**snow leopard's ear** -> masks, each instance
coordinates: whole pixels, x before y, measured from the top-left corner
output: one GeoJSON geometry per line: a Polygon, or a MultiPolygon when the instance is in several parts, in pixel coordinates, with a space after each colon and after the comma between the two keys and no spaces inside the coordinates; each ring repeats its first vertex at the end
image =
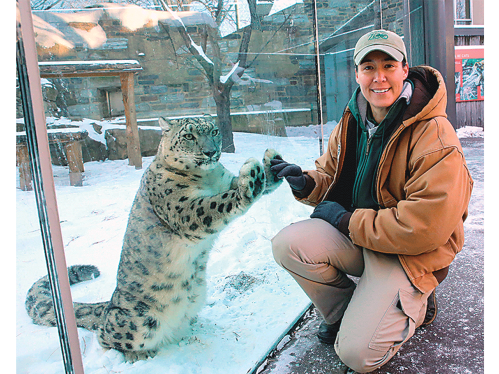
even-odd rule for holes
{"type": "Polygon", "coordinates": [[[170,121],[165,117],[159,117],[159,124],[164,133],[170,131],[171,127],[172,127],[170,121]]]}

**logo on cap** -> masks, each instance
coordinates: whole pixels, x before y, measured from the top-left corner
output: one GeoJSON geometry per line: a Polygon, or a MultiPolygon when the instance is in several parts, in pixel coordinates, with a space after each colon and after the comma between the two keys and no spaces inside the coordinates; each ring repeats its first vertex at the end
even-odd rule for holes
{"type": "Polygon", "coordinates": [[[384,39],[388,39],[388,35],[384,33],[374,33],[372,34],[371,34],[368,40],[384,39]]]}

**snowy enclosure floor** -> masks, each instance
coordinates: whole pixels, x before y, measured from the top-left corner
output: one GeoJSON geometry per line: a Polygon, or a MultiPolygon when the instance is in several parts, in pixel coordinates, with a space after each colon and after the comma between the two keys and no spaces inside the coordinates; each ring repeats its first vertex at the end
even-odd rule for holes
{"type": "MultiPolygon", "coordinates": [[[[268,352],[282,335],[309,305],[309,301],[296,283],[273,259],[270,240],[279,230],[291,223],[309,216],[312,208],[295,202],[287,184],[283,183],[274,193],[264,196],[243,216],[238,218],[222,231],[211,253],[207,269],[208,299],[189,335],[178,344],[164,346],[155,358],[130,364],[124,362],[122,354],[114,350],[105,350],[98,343],[95,333],[78,328],[85,373],[239,373],[244,374],[253,369],[268,352]]],[[[114,288],[121,247],[130,208],[142,174],[153,158],[144,158],[144,168],[138,171],[128,165],[128,160],[85,163],[83,188],[69,186],[67,167],[53,166],[57,198],[67,264],[94,264],[101,270],[100,278],[71,287],[73,300],[81,302],[97,302],[109,300],[114,288]]],[[[44,257],[34,193],[16,190],[17,229],[16,296],[16,361],[18,373],[64,373],[57,329],[33,325],[24,308],[25,296],[32,284],[47,273],[44,257]]],[[[319,151],[317,139],[301,137],[281,138],[263,135],[235,133],[236,154],[222,154],[221,162],[235,175],[248,157],[262,158],[266,148],[272,147],[280,151],[286,160],[300,164],[303,168],[312,168],[319,151]]]]}

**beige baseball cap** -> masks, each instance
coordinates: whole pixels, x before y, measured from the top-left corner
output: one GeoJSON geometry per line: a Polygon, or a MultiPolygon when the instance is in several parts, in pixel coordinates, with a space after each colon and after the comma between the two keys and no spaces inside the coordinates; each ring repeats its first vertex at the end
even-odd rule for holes
{"type": "Polygon", "coordinates": [[[381,30],[374,30],[362,36],[356,44],[354,54],[354,61],[356,65],[359,65],[367,54],[376,50],[382,51],[392,56],[397,61],[401,62],[404,58],[407,59],[406,47],[401,37],[395,33],[390,31],[379,29],[381,30]]]}

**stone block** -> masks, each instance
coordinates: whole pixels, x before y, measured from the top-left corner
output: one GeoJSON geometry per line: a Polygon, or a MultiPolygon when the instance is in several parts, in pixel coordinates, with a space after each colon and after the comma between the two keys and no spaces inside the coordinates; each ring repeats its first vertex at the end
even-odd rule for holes
{"type": "MultiPolygon", "coordinates": [[[[127,159],[127,150],[126,133],[125,129],[111,129],[106,131],[105,136],[107,145],[108,157],[110,160],[127,159]]],[[[159,127],[156,129],[143,129],[139,127],[139,135],[141,154],[144,157],[152,156],[156,154],[162,135],[162,131],[159,127]]]]}

